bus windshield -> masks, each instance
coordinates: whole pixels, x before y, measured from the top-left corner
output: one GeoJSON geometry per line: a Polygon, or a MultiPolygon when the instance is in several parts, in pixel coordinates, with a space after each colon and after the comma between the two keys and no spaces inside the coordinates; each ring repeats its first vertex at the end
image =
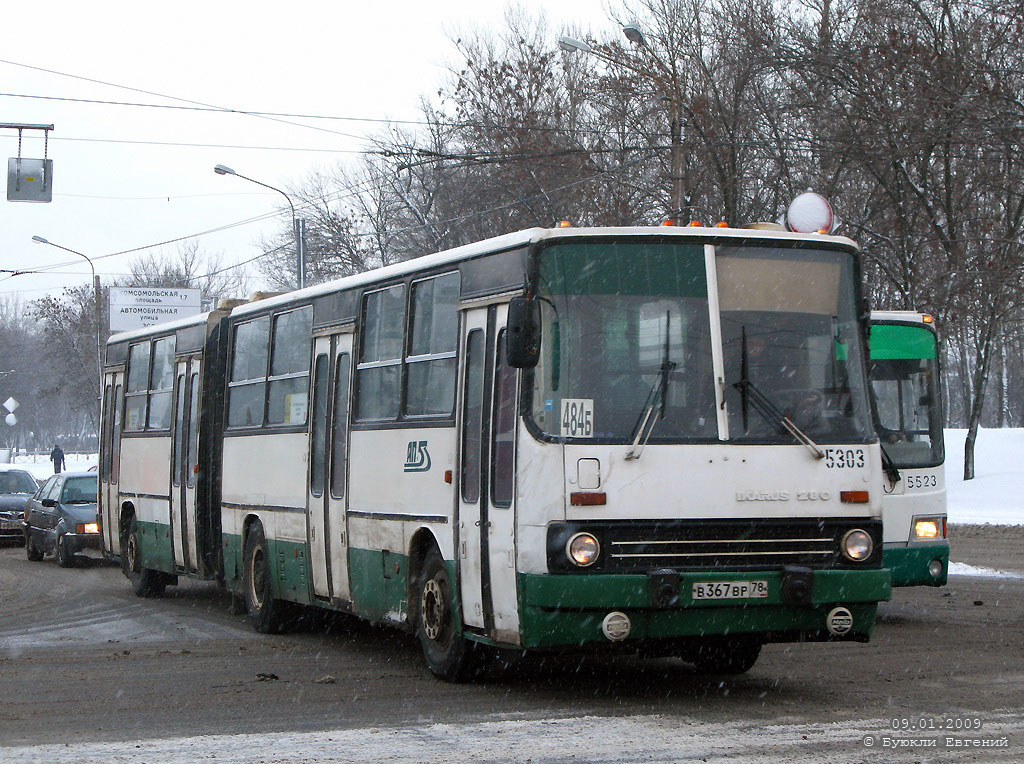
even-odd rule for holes
{"type": "Polygon", "coordinates": [[[887,453],[897,467],[906,468],[938,465],[944,458],[938,383],[938,358],[936,337],[930,329],[920,325],[877,323],[871,327],[871,358],[869,375],[879,420],[879,436],[887,453]]]}
{"type": "MultiPolygon", "coordinates": [[[[542,249],[537,290],[542,316],[541,359],[534,373],[531,420],[546,435],[630,443],[647,424],[650,443],[721,439],[717,419],[712,336],[704,244],[655,240],[565,242],[542,249]]],[[[812,437],[823,442],[867,441],[872,438],[854,306],[853,269],[850,256],[841,252],[733,245],[715,248],[730,438],[745,442],[792,443],[794,437],[745,404],[743,391],[732,386],[745,378],[812,437]]]]}
{"type": "Polygon", "coordinates": [[[873,438],[864,381],[861,336],[856,319],[852,257],[839,251],[743,246],[719,246],[716,251],[729,432],[731,439],[754,442],[791,442],[791,436],[778,424],[777,414],[783,414],[809,437],[821,442],[867,441],[873,438]],[[751,401],[754,395],[769,402],[776,413],[775,417],[751,401]]]}

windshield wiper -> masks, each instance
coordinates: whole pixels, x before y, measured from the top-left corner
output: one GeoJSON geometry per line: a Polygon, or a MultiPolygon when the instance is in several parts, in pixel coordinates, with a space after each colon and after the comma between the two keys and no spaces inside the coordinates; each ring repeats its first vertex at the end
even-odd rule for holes
{"type": "Polygon", "coordinates": [[[647,399],[636,426],[636,433],[630,449],[625,456],[626,460],[634,460],[639,459],[652,433],[658,418],[665,418],[667,399],[667,391],[670,374],[676,368],[677,364],[669,360],[670,346],[669,328],[670,324],[670,312],[666,310],[665,333],[665,339],[662,363],[659,370],[659,375],[649,392],[647,399]],[[654,410],[660,397],[661,404],[659,417],[653,417],[654,410]]]}
{"type": "Polygon", "coordinates": [[[893,486],[901,479],[901,475],[896,465],[880,440],[879,442],[883,466],[883,470],[893,486]]]}
{"type": "Polygon", "coordinates": [[[787,414],[778,408],[765,393],[748,378],[747,346],[745,326],[741,330],[742,341],[741,352],[741,380],[733,385],[741,394],[744,431],[748,427],[748,410],[750,405],[782,433],[791,435],[809,450],[816,459],[823,459],[825,455],[818,445],[791,420],[787,414]]]}

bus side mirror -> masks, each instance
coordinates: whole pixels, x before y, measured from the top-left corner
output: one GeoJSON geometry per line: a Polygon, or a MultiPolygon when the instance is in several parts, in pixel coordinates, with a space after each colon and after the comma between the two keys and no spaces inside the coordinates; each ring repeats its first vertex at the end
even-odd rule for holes
{"type": "Polygon", "coordinates": [[[537,365],[540,354],[540,306],[537,300],[519,296],[511,299],[508,305],[507,326],[506,360],[512,368],[533,368],[537,365]]]}

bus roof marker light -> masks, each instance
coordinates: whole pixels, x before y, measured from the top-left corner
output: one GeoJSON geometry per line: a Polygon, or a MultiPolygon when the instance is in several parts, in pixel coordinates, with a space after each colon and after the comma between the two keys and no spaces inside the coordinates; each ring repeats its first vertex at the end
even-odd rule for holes
{"type": "Polygon", "coordinates": [[[557,227],[561,228],[565,228],[572,227],[572,223],[570,221],[566,220],[561,220],[560,222],[559,220],[557,227]]]}
{"type": "Polygon", "coordinates": [[[698,220],[691,220],[689,224],[690,227],[701,227],[702,225],[700,221],[698,220]]]}
{"type": "Polygon", "coordinates": [[[807,191],[793,199],[788,208],[785,217],[785,225],[791,231],[799,233],[829,233],[835,229],[836,219],[831,205],[825,197],[812,191],[807,191]]]}
{"type": "Polygon", "coordinates": [[[716,227],[721,228],[728,228],[729,224],[725,221],[720,221],[716,223],[716,227]]]}
{"type": "Polygon", "coordinates": [[[921,319],[922,323],[934,323],[934,316],[927,314],[922,314],[921,319]]]}
{"type": "Polygon", "coordinates": [[[661,224],[661,226],[675,226],[676,224],[674,220],[670,219],[665,219],[661,224]]]}

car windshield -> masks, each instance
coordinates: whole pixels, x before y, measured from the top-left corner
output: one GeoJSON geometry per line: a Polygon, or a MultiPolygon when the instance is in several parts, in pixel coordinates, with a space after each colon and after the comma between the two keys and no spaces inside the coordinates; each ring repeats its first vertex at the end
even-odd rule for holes
{"type": "Polygon", "coordinates": [[[17,470],[6,471],[0,472],[0,494],[25,494],[34,493],[38,487],[35,481],[28,472],[17,470]]]}
{"type": "Polygon", "coordinates": [[[60,501],[65,504],[97,503],[97,482],[96,478],[82,477],[73,477],[67,479],[63,488],[60,501]]]}

